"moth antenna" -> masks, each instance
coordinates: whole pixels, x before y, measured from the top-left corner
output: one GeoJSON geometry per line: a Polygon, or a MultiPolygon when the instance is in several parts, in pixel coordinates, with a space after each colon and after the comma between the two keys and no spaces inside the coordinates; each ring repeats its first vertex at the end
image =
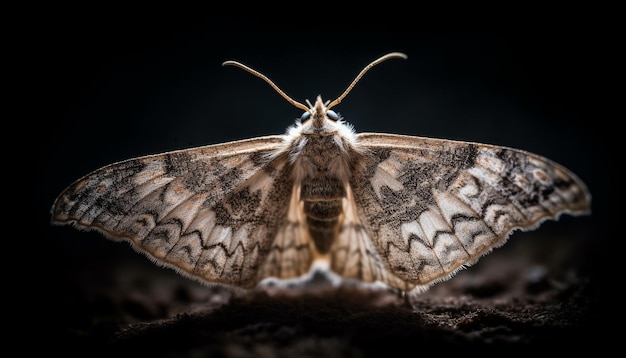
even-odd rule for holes
{"type": "Polygon", "coordinates": [[[327,110],[333,107],[338,104],[343,100],[356,84],[363,76],[369,70],[376,65],[389,59],[398,58],[407,59],[408,57],[406,54],[398,52],[393,52],[382,56],[379,58],[373,61],[364,68],[356,77],[353,81],[343,93],[336,99],[326,106],[327,110]]]}
{"type": "Polygon", "coordinates": [[[238,67],[262,79],[266,82],[285,99],[290,103],[296,107],[308,112],[310,111],[310,108],[301,103],[294,100],[285,93],[266,76],[263,74],[243,64],[236,61],[226,61],[221,65],[225,66],[230,65],[238,67]]]}

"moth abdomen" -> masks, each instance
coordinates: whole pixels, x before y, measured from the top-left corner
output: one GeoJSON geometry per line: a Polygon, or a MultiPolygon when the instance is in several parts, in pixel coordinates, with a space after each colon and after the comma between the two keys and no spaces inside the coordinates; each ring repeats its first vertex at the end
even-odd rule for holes
{"type": "Polygon", "coordinates": [[[329,200],[308,200],[304,201],[304,211],[308,217],[320,220],[328,220],[333,218],[337,218],[342,212],[342,199],[331,199],[329,200]]]}
{"type": "Polygon", "coordinates": [[[339,227],[339,218],[343,211],[343,199],[345,196],[345,189],[336,178],[325,178],[317,180],[306,180],[302,183],[301,198],[303,205],[303,211],[306,216],[308,230],[315,244],[316,248],[320,254],[324,254],[329,251],[333,241],[337,235],[339,227]]]}

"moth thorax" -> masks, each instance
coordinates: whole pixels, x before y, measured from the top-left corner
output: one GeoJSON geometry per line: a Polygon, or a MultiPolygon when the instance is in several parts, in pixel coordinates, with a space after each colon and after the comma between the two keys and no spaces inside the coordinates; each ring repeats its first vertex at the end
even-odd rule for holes
{"type": "Polygon", "coordinates": [[[307,219],[307,224],[308,230],[313,240],[317,250],[320,254],[324,254],[328,252],[334,240],[337,236],[339,228],[339,218],[342,213],[343,199],[346,193],[343,184],[337,177],[325,177],[307,178],[302,181],[301,198],[307,219]]]}

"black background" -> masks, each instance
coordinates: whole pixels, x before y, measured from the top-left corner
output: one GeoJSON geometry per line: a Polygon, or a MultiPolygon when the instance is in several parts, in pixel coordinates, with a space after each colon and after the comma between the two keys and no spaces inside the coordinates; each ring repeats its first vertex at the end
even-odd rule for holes
{"type": "MultiPolygon", "coordinates": [[[[36,165],[32,223],[40,233],[35,239],[34,268],[37,279],[28,285],[47,296],[39,304],[50,310],[71,309],[72,296],[89,289],[72,275],[102,277],[123,260],[134,260],[148,270],[162,270],[124,244],[110,242],[98,234],[50,226],[50,209],[56,196],[73,181],[101,166],[131,157],[270,134],[281,134],[302,114],[259,79],[239,69],[220,66],[224,60],[238,60],[266,74],[291,97],[300,102],[321,95],[325,99],[336,99],[365,65],[387,52],[398,51],[408,54],[408,60],[394,59],[373,68],[336,109],[359,132],[383,132],[481,142],[518,148],[544,155],[571,169],[588,185],[593,197],[593,216],[581,218],[564,217],[560,223],[547,222],[540,230],[571,232],[571,227],[582,228],[586,234],[574,239],[569,249],[598,283],[597,287],[603,293],[616,268],[608,253],[614,244],[609,235],[615,220],[609,209],[614,198],[614,169],[620,164],[610,139],[611,118],[603,114],[606,49],[598,28],[580,20],[503,21],[487,26],[427,24],[417,26],[342,27],[317,24],[305,16],[281,27],[254,26],[243,20],[215,22],[215,19],[123,16],[92,11],[79,17],[63,16],[48,19],[29,48],[36,63],[34,80],[27,83],[32,106],[38,114],[34,144],[36,165]]],[[[512,241],[523,240],[525,233],[513,234],[512,241]]]]}

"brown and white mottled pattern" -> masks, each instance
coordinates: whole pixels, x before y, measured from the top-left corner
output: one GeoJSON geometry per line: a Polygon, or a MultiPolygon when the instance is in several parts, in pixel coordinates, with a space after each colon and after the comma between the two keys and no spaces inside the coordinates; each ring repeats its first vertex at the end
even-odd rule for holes
{"type": "Polygon", "coordinates": [[[111,239],[129,241],[135,249],[148,255],[154,262],[206,283],[251,288],[268,278],[289,279],[305,276],[320,261],[340,277],[371,283],[380,282],[402,291],[421,292],[432,284],[449,278],[462,267],[470,265],[494,248],[504,244],[512,231],[534,229],[545,219],[557,219],[563,212],[574,215],[590,213],[590,195],[583,182],[567,169],[543,157],[520,150],[483,144],[408,136],[370,133],[356,134],[344,121],[330,119],[327,105],[319,97],[309,110],[310,118],[292,127],[282,136],[269,136],[136,158],[108,165],[78,180],[61,193],[52,207],[52,223],[72,224],[81,229],[96,230],[111,239]]]}

